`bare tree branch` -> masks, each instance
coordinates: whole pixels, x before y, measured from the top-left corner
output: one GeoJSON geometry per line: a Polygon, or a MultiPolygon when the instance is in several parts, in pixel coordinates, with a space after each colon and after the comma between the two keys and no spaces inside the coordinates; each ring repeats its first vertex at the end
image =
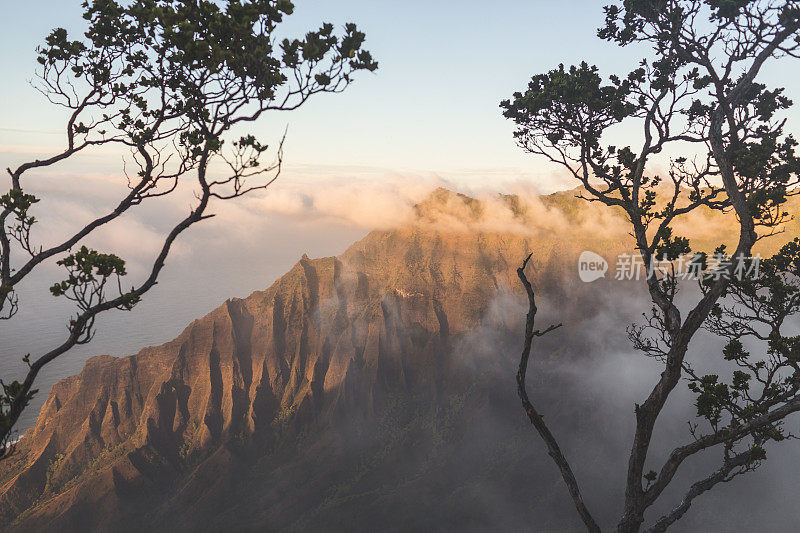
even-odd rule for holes
{"type": "Polygon", "coordinates": [[[750,470],[751,466],[758,458],[757,452],[749,450],[727,459],[722,467],[707,477],[693,484],[678,506],[657,521],[651,528],[647,529],[647,533],[663,533],[671,525],[682,517],[689,509],[694,499],[712,488],[719,483],[730,481],[733,477],[750,470]]]}
{"type": "Polygon", "coordinates": [[[534,290],[524,271],[532,255],[531,253],[524,261],[521,266],[517,269],[517,273],[526,291],[529,303],[529,310],[527,315],[524,344],[517,375],[518,394],[522,402],[523,407],[531,423],[537,431],[547,447],[549,454],[559,469],[578,513],[583,521],[589,532],[600,532],[600,529],[585,504],[577,481],[568,462],[562,452],[557,441],[547,426],[542,417],[535,408],[529,398],[526,385],[526,376],[534,337],[540,337],[560,327],[561,324],[548,326],[543,332],[534,329],[535,318],[538,310],[536,305],[534,290]]]}

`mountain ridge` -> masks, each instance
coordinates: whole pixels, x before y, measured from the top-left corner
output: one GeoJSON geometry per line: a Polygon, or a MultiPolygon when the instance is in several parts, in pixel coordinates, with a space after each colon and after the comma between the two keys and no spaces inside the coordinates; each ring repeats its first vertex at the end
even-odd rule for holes
{"type": "MultiPolygon", "coordinates": [[[[458,343],[481,325],[499,294],[519,301],[515,270],[520,260],[531,250],[541,259],[530,274],[543,291],[570,291],[571,268],[582,249],[598,249],[607,254],[631,249],[630,237],[616,230],[625,222],[595,207],[577,208],[569,193],[551,195],[536,204],[508,195],[484,202],[440,188],[415,208],[416,220],[405,227],[372,232],[337,257],[311,259],[306,255],[268,288],[241,299],[231,299],[185,328],[174,340],[127,357],[95,356],[80,373],[54,384],[33,428],[26,432],[13,456],[0,464],[0,520],[10,531],[26,529],[119,529],[145,508],[140,525],[175,523],[171,512],[182,505],[199,518],[227,499],[219,488],[238,483],[227,470],[238,471],[254,453],[269,463],[271,450],[296,449],[295,440],[311,433],[320,437],[309,445],[326,451],[321,456],[339,457],[342,438],[323,428],[380,421],[400,398],[427,398],[432,405],[462,397],[476,378],[459,357],[458,343]],[[178,490],[164,501],[154,501],[148,493],[164,494],[165,487],[178,490]]],[[[290,492],[298,510],[304,507],[302,494],[325,492],[326,481],[335,482],[337,476],[321,467],[318,479],[307,479],[318,488],[290,492]]],[[[280,504],[258,520],[275,519],[275,524],[300,520],[304,512],[282,509],[280,504]]],[[[298,460],[283,468],[303,471],[306,467],[298,460]]]]}

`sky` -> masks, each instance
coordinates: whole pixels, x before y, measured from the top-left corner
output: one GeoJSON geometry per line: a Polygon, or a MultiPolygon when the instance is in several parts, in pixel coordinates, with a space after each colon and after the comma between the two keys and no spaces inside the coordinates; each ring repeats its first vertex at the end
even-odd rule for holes
{"type": "MultiPolygon", "coordinates": [[[[594,37],[602,16],[602,3],[593,1],[468,1],[298,0],[295,13],[286,20],[285,33],[299,36],[325,20],[340,25],[353,20],[367,35],[367,45],[381,65],[375,74],[363,73],[343,95],[321,95],[297,112],[268,116],[254,131],[273,140],[288,126],[285,179],[356,175],[380,178],[388,173],[427,175],[433,174],[470,186],[528,180],[545,191],[566,186],[555,182],[554,172],[518,149],[513,142],[511,124],[500,116],[499,102],[524,86],[530,75],[558,66],[559,62],[572,63],[587,58],[609,71],[632,55],[594,37]]],[[[81,27],[79,0],[31,0],[27,2],[3,2],[0,11],[0,48],[4,81],[0,86],[0,155],[59,144],[63,119],[30,85],[35,70],[35,48],[51,28],[61,26],[74,31],[81,27]]],[[[103,161],[112,167],[117,161],[103,161]]]]}
{"type": "MultiPolygon", "coordinates": [[[[596,38],[596,28],[603,22],[602,2],[591,0],[526,0],[471,1],[297,0],[295,13],[286,20],[282,31],[295,37],[327,20],[339,26],[353,20],[367,35],[367,45],[381,65],[375,74],[363,73],[343,95],[320,95],[297,112],[267,116],[252,131],[274,142],[288,126],[284,181],[358,177],[379,179],[389,174],[439,176],[461,186],[500,188],[512,182],[527,181],[544,193],[573,186],[553,167],[525,153],[514,144],[511,124],[501,116],[498,103],[524,87],[529,76],[554,68],[560,63],[571,64],[585,60],[598,65],[603,73],[624,73],[634,68],[641,50],[620,48],[596,38]]],[[[0,8],[0,54],[4,76],[0,89],[0,157],[59,146],[63,117],[31,87],[35,64],[35,48],[51,28],[61,26],[75,32],[82,27],[80,0],[30,0],[26,2],[3,2],[0,8]]],[[[765,72],[765,80],[792,88],[800,86],[800,69],[772,67],[765,72]]],[[[94,162],[109,171],[118,168],[118,159],[107,158],[94,162]]]]}

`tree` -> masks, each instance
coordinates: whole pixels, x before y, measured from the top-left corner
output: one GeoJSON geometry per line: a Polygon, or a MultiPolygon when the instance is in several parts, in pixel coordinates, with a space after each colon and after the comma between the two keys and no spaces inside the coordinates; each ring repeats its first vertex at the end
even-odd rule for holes
{"type": "MultiPolygon", "coordinates": [[[[516,123],[515,137],[523,149],[564,167],[583,187],[582,197],[624,211],[647,275],[646,281],[653,308],[643,324],[631,326],[627,332],[635,348],[664,364],[648,397],[635,406],[635,432],[627,468],[624,508],[617,527],[620,532],[641,531],[647,510],[656,502],[688,456],[719,449],[720,466],[689,487],[682,501],[653,524],[650,531],[662,531],[683,516],[698,495],[760,465],[766,457],[766,445],[789,437],[782,424],[787,416],[800,410],[800,338],[786,334],[785,322],[800,311],[800,243],[797,239],[761,265],[762,277],[738,275],[755,267],[750,256],[757,241],[778,231],[789,215],[783,208],[788,196],[796,194],[800,165],[793,136],[785,134],[781,114],[792,105],[781,88],[770,89],[757,81],[764,65],[780,58],[786,62],[800,57],[800,3],[795,0],[626,0],[605,7],[605,23],[598,36],[623,47],[637,43],[651,47],[647,57],[630,74],[602,79],[597,68],[584,63],[534,76],[526,89],[501,104],[505,116],[516,123]],[[691,256],[700,280],[695,304],[683,312],[674,301],[681,279],[676,269],[658,269],[659,261],[672,262],[692,252],[689,240],[673,234],[674,221],[701,207],[734,213],[739,225],[739,241],[731,254],[723,246],[715,251],[716,265],[702,252],[691,256]],[[645,472],[652,436],[663,407],[682,378],[696,395],[697,422],[691,426],[691,440],[674,448],[660,469],[645,472]],[[696,374],[690,362],[691,341],[702,327],[728,341],[721,358],[731,364],[730,376],[696,374]],[[614,147],[603,140],[605,132],[623,123],[636,125],[642,136],[638,147],[614,147]],[[667,170],[660,175],[651,169],[661,163],[667,170]]],[[[583,501],[578,482],[559,446],[527,395],[525,379],[532,342],[540,333],[534,330],[536,308],[533,290],[524,273],[525,264],[517,271],[529,295],[530,309],[518,379],[519,393],[526,411],[560,470],[587,530],[600,530],[583,501]]]]}
{"type": "Polygon", "coordinates": [[[55,29],[38,50],[38,88],[50,102],[67,110],[66,147],[59,153],[9,169],[10,190],[0,197],[0,308],[3,320],[11,320],[21,304],[14,289],[36,268],[52,260],[65,268],[67,277],[50,288],[53,295],[74,301],[77,311],[69,320],[65,341],[37,357],[26,354],[27,374],[21,382],[2,383],[0,398],[0,458],[8,454],[15,423],[36,391],[33,386],[40,369],[75,346],[92,340],[97,315],[112,309],[131,310],[156,283],[174,242],[188,227],[214,216],[209,211],[215,201],[228,201],[267,187],[279,176],[282,158],[282,144],[274,151],[250,134],[234,136],[267,112],[296,110],[314,94],[342,92],[351,82],[355,71],[374,71],[378,65],[363,47],[365,35],[349,23],[339,35],[328,22],[300,39],[276,40],[276,30],[293,9],[291,0],[94,0],[82,3],[87,30],[78,40],[72,40],[65,29],[55,29]],[[130,151],[137,172],[127,173],[128,192],[111,211],[92,221],[59,244],[37,244],[31,233],[37,222],[34,213],[41,199],[25,191],[29,171],[52,167],[80,153],[106,146],[121,146],[130,151]],[[191,185],[196,193],[194,205],[166,236],[147,277],[136,284],[124,286],[125,262],[120,257],[90,249],[82,244],[90,234],[142,204],[191,185]],[[268,153],[273,153],[272,162],[262,162],[268,153]]]}

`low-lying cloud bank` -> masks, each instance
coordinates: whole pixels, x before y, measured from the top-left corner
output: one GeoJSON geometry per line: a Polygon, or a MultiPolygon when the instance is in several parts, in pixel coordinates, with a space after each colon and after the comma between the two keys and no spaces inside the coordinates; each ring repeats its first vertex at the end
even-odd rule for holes
{"type": "MultiPolygon", "coordinates": [[[[570,219],[559,207],[543,203],[542,197],[532,185],[526,182],[506,183],[503,189],[489,187],[471,188],[458,186],[438,176],[406,176],[392,175],[383,180],[359,179],[351,180],[330,179],[302,182],[278,181],[273,187],[259,195],[244,199],[240,207],[242,211],[267,217],[278,215],[288,217],[299,224],[307,225],[317,223],[346,225],[367,230],[395,228],[412,222],[433,225],[439,229],[451,231],[478,231],[517,234],[534,234],[540,231],[562,231],[571,226],[574,230],[625,232],[619,216],[606,209],[587,209],[592,215],[570,219]],[[464,195],[479,202],[471,202],[458,195],[464,195]]],[[[225,206],[223,213],[231,207],[225,206]]]]}
{"type": "Polygon", "coordinates": [[[432,176],[428,178],[407,178],[396,176],[383,180],[322,180],[311,182],[300,182],[280,181],[261,195],[243,200],[243,206],[253,212],[267,215],[276,214],[291,217],[301,223],[322,222],[332,222],[343,223],[367,229],[386,229],[406,223],[412,218],[415,205],[423,200],[438,187],[452,187],[446,180],[432,176]]]}

